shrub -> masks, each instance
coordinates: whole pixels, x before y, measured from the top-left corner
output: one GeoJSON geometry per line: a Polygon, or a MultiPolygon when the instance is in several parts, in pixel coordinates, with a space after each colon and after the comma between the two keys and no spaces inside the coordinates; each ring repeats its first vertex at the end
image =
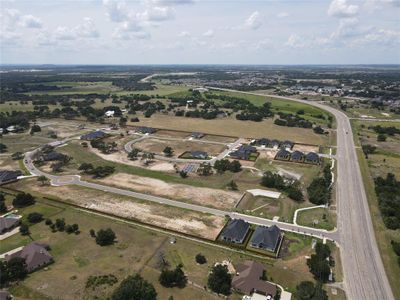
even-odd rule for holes
{"type": "Polygon", "coordinates": [[[31,205],[32,205],[35,203],[35,199],[31,194],[22,192],[17,194],[12,203],[14,207],[19,208],[25,207],[31,205]]]}
{"type": "Polygon", "coordinates": [[[31,212],[33,213],[28,214],[27,218],[30,223],[38,223],[42,221],[43,219],[43,215],[39,213],[35,212],[31,212]]]}
{"type": "Polygon", "coordinates": [[[207,261],[205,256],[199,253],[199,254],[196,255],[195,259],[198,264],[205,264],[207,261]]]}
{"type": "Polygon", "coordinates": [[[96,243],[101,246],[105,246],[113,244],[115,242],[116,236],[112,229],[108,228],[106,229],[101,229],[97,232],[96,237],[96,243]]]}

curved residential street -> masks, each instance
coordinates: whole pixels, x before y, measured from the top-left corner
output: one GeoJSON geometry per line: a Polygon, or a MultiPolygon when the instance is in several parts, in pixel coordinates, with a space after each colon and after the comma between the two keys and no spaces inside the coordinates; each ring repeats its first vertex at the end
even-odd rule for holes
{"type": "Polygon", "coordinates": [[[213,89],[262,96],[266,96],[294,101],[314,106],[329,112],[336,117],[337,127],[337,151],[336,156],[338,165],[337,192],[338,224],[337,224],[344,276],[344,283],[348,300],[380,299],[390,300],[394,298],[383,264],[376,241],[367,199],[358,160],[349,118],[342,112],[332,107],[315,102],[280,96],[208,87],[213,89]]]}

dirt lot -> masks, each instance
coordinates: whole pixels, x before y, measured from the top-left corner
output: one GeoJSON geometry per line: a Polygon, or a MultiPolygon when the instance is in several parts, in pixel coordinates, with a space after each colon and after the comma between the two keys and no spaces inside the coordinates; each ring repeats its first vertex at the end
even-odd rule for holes
{"type": "Polygon", "coordinates": [[[215,156],[222,152],[225,147],[221,145],[210,144],[197,142],[193,141],[172,141],[161,139],[153,138],[149,138],[135,143],[133,146],[147,152],[150,152],[158,154],[163,154],[163,150],[168,146],[174,150],[174,156],[176,157],[183,153],[187,151],[203,151],[207,152],[210,156],[215,156]]]}
{"type": "Polygon", "coordinates": [[[312,152],[318,153],[319,152],[319,148],[318,146],[308,145],[299,144],[295,144],[292,150],[295,151],[300,151],[305,153],[312,152]]]}
{"type": "Polygon", "coordinates": [[[150,165],[146,166],[144,164],[140,159],[134,161],[129,159],[126,152],[122,150],[109,154],[104,154],[99,151],[99,150],[89,147],[90,151],[94,153],[99,156],[105,160],[112,161],[118,163],[122,163],[128,165],[145,168],[148,169],[156,171],[173,172],[175,172],[174,165],[174,164],[167,162],[154,160],[150,165]]]}
{"type": "Polygon", "coordinates": [[[124,173],[117,173],[100,180],[100,182],[110,185],[132,189],[132,190],[136,191],[174,199],[178,199],[191,202],[191,203],[214,207],[222,209],[231,209],[241,196],[238,192],[220,190],[208,188],[193,187],[191,186],[180,184],[167,183],[161,180],[145,177],[141,177],[124,173]]]}
{"type": "Polygon", "coordinates": [[[128,197],[124,197],[110,193],[80,187],[70,186],[56,187],[42,186],[32,181],[29,185],[25,184],[25,191],[27,187],[31,192],[35,192],[52,197],[61,198],[67,202],[73,203],[81,206],[123,217],[135,219],[145,223],[198,236],[209,239],[214,240],[224,225],[225,221],[224,218],[180,209],[168,206],[145,202],[140,200],[128,197]]]}

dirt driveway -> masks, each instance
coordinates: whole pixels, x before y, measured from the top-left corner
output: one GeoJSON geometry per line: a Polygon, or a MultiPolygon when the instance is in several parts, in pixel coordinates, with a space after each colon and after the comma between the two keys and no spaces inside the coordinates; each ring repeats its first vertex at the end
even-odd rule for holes
{"type": "Polygon", "coordinates": [[[239,199],[241,195],[237,192],[214,189],[209,188],[195,187],[182,184],[167,183],[167,182],[161,180],[145,177],[141,177],[124,173],[117,173],[100,180],[102,183],[119,187],[131,189],[138,192],[147,193],[158,196],[165,197],[175,200],[180,200],[205,206],[209,206],[221,209],[231,209],[239,199]]]}

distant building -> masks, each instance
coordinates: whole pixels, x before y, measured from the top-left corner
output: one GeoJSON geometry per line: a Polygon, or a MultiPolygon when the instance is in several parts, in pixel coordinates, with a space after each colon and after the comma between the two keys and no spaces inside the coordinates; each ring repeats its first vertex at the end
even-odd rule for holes
{"type": "Polygon", "coordinates": [[[257,151],[258,150],[254,147],[250,145],[241,145],[237,150],[230,153],[230,156],[237,159],[245,160],[249,160],[252,153],[256,153],[257,151]]]}
{"type": "Polygon", "coordinates": [[[16,181],[20,175],[21,176],[22,176],[22,172],[19,170],[14,171],[6,170],[0,170],[0,185],[16,181]]]}
{"type": "Polygon", "coordinates": [[[113,117],[115,113],[115,111],[111,110],[107,111],[105,113],[106,118],[107,117],[113,117]]]}
{"type": "Polygon", "coordinates": [[[304,153],[300,151],[294,151],[291,155],[290,160],[294,162],[303,162],[304,160],[304,153]]]}
{"type": "Polygon", "coordinates": [[[307,163],[316,164],[320,164],[320,158],[318,154],[314,152],[310,152],[305,155],[305,156],[304,162],[307,163]]]}
{"type": "Polygon", "coordinates": [[[198,132],[193,132],[191,135],[192,138],[199,139],[203,138],[205,135],[204,133],[198,132]]]}
{"type": "Polygon", "coordinates": [[[138,132],[144,134],[152,134],[156,132],[157,130],[154,128],[142,126],[143,127],[140,127],[136,128],[136,132],[138,132]]]}
{"type": "Polygon", "coordinates": [[[268,227],[262,226],[258,226],[252,236],[250,243],[251,247],[269,251],[273,252],[277,252],[282,238],[282,233],[280,229],[275,225],[268,227]]]}
{"type": "Polygon", "coordinates": [[[253,261],[245,261],[245,262],[236,266],[237,275],[233,277],[232,282],[232,288],[238,292],[249,296],[255,293],[262,295],[269,296],[273,298],[277,294],[277,289],[276,285],[261,279],[263,275],[264,267],[261,263],[253,261]]]}
{"type": "Polygon", "coordinates": [[[285,149],[282,149],[276,154],[274,159],[279,160],[289,160],[291,156],[291,153],[285,149]]]}
{"type": "Polygon", "coordinates": [[[105,132],[98,130],[96,131],[95,131],[82,135],[80,138],[83,140],[91,141],[103,138],[107,136],[107,134],[105,132]]]}
{"type": "Polygon", "coordinates": [[[207,159],[208,157],[208,153],[203,151],[193,151],[189,152],[191,153],[192,158],[197,159],[207,159]]]}
{"type": "Polygon", "coordinates": [[[239,244],[243,243],[250,229],[250,224],[241,219],[233,219],[228,222],[228,223],[224,228],[221,233],[220,238],[221,240],[232,243],[239,244]]]}
{"type": "Polygon", "coordinates": [[[19,225],[20,223],[20,219],[16,217],[12,217],[11,216],[7,217],[0,217],[0,234],[2,234],[13,229],[19,225]]]}
{"type": "Polygon", "coordinates": [[[32,272],[38,269],[46,266],[53,263],[53,258],[48,251],[49,249],[49,245],[37,242],[33,242],[25,246],[21,250],[9,255],[5,255],[5,260],[8,261],[15,257],[19,257],[24,258],[26,263],[28,272],[32,272]]]}
{"type": "Polygon", "coordinates": [[[285,141],[280,144],[281,148],[283,148],[287,150],[291,150],[293,148],[294,144],[293,142],[287,140],[285,141]]]}

